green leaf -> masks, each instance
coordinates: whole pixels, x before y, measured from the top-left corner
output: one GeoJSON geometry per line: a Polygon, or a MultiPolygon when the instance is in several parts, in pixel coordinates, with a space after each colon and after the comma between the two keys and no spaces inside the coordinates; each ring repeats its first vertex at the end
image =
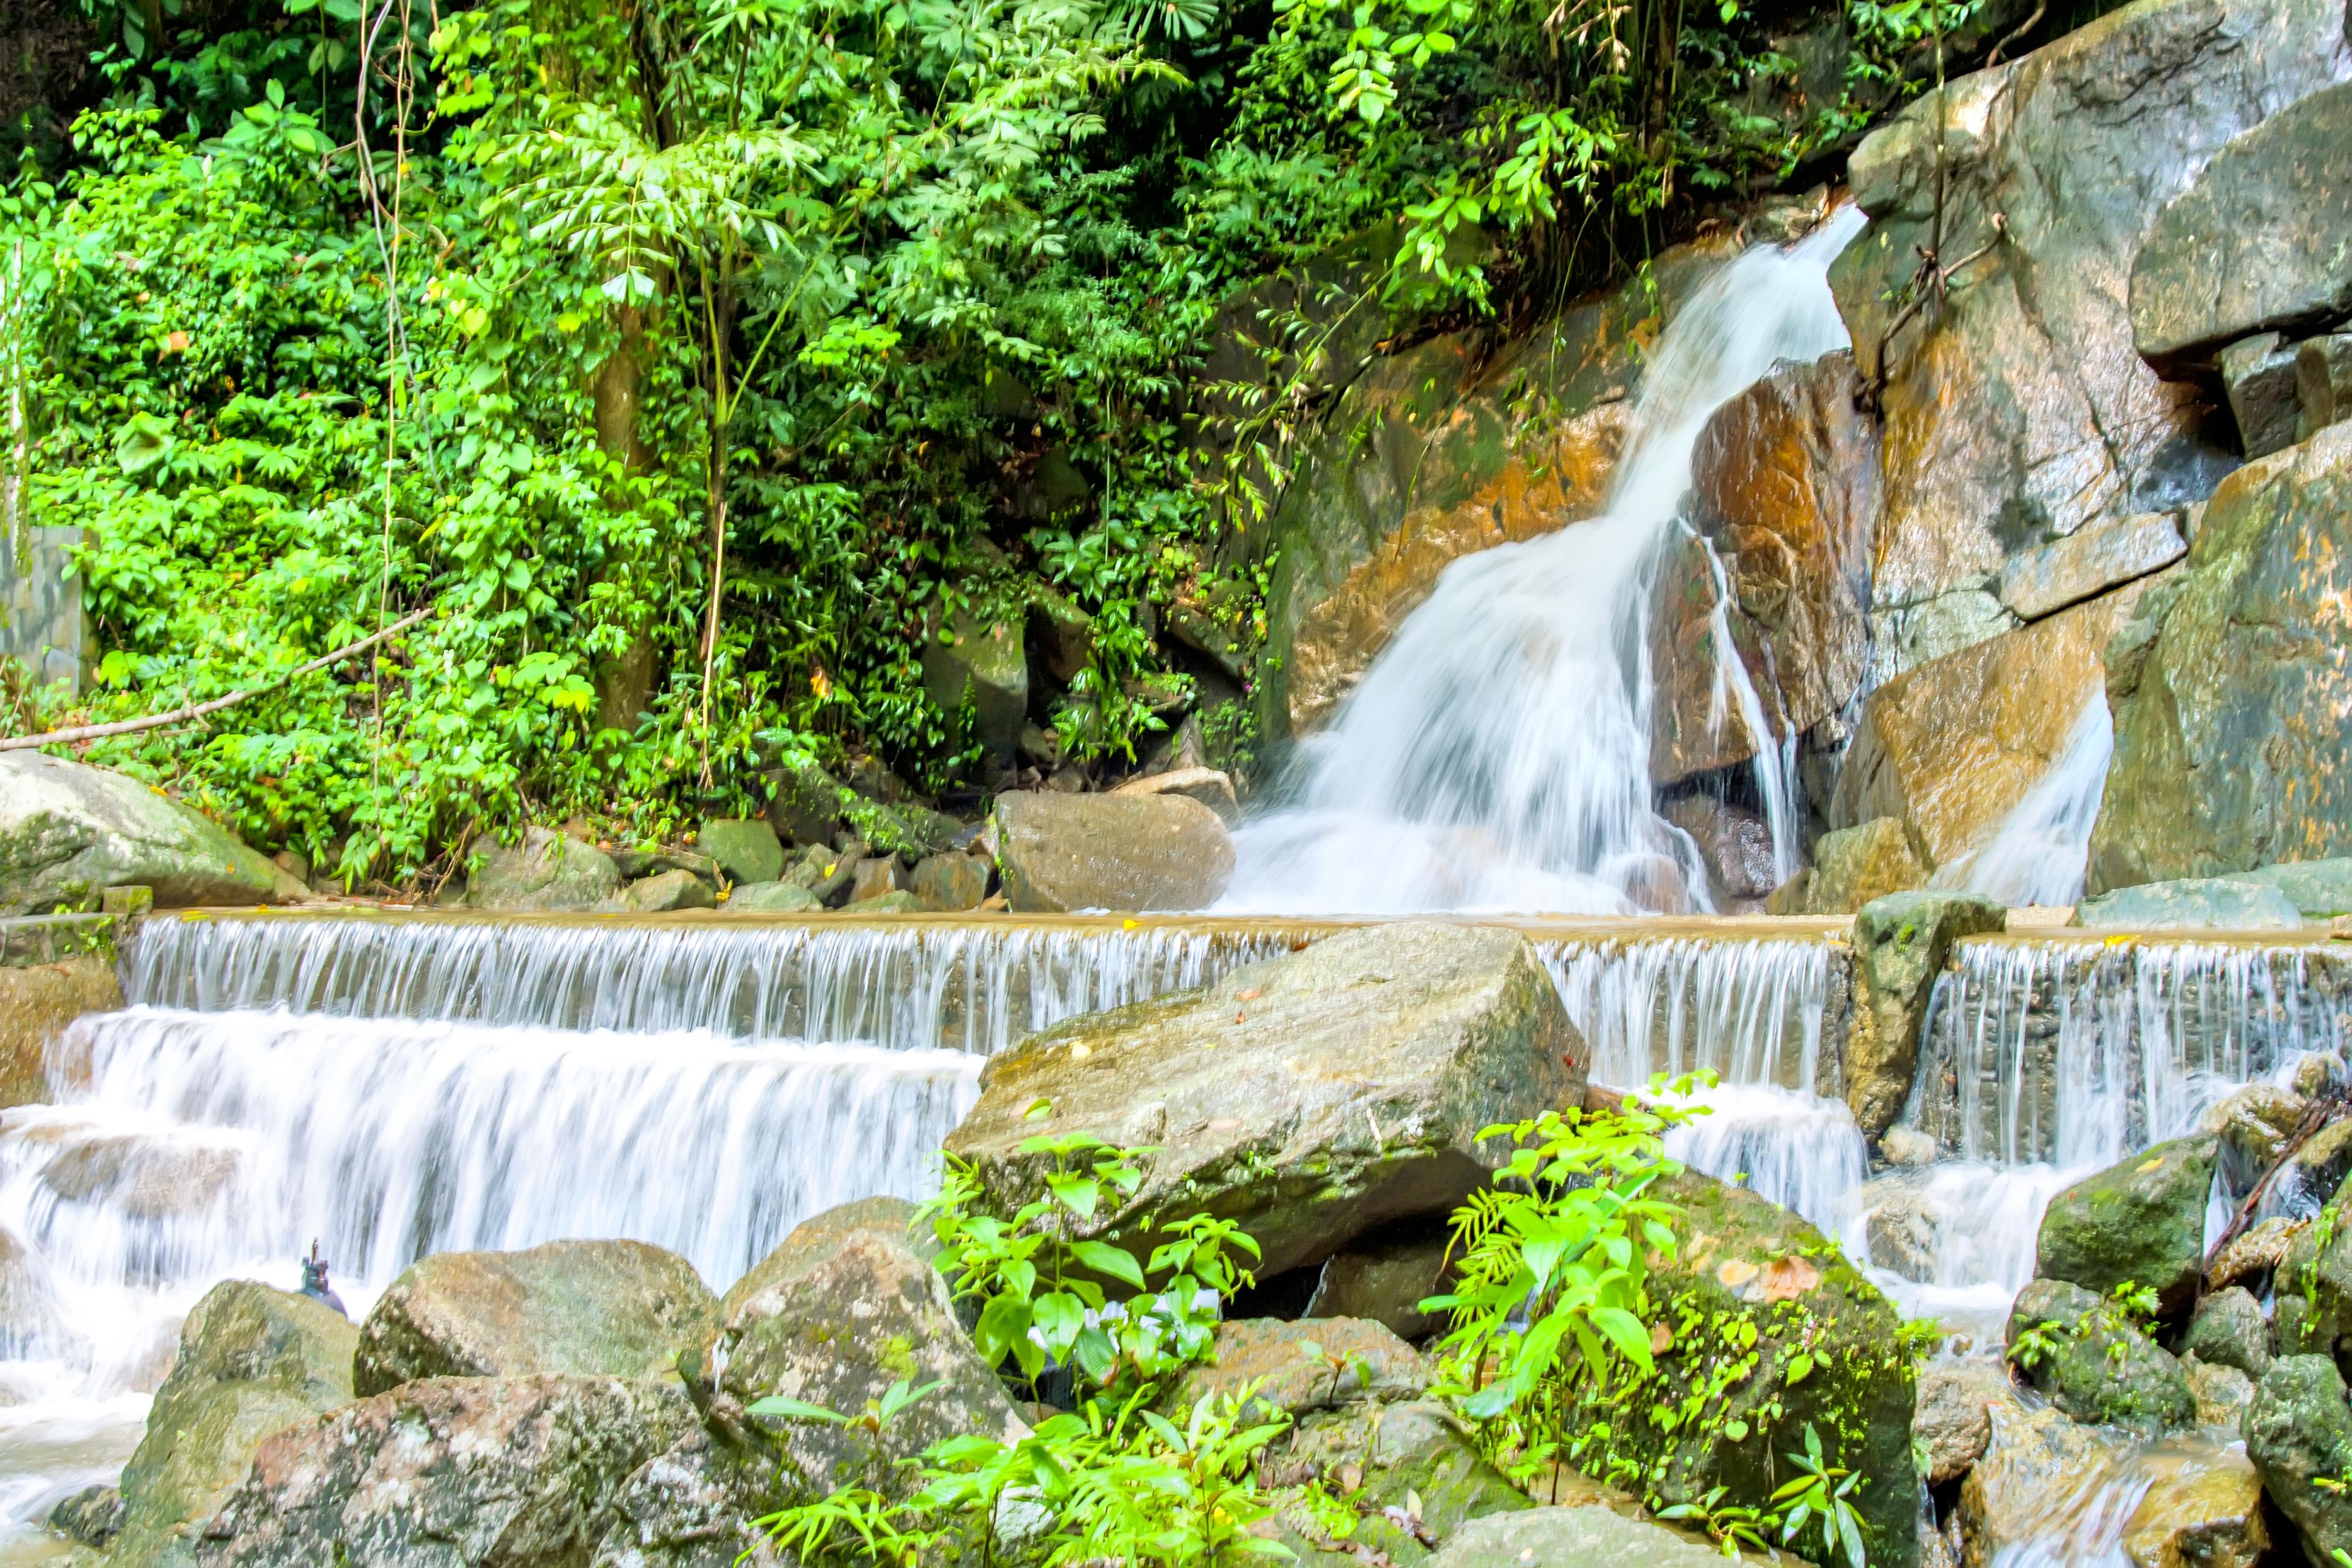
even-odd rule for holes
{"type": "Polygon", "coordinates": [[[1815,1368],[1815,1361],[1810,1354],[1801,1352],[1790,1360],[1784,1380],[1786,1386],[1793,1386],[1804,1381],[1815,1368]]]}
{"type": "Polygon", "coordinates": [[[1101,1241],[1085,1240],[1070,1244],[1068,1250],[1073,1258],[1082,1266],[1094,1271],[1128,1283],[1139,1290],[1146,1287],[1145,1276],[1131,1254],[1119,1247],[1101,1241]]]}
{"type": "Polygon", "coordinates": [[[1047,1185],[1058,1201],[1082,1219],[1091,1218],[1095,1213],[1099,1194],[1099,1184],[1092,1177],[1066,1173],[1054,1173],[1047,1176],[1047,1185]]]}

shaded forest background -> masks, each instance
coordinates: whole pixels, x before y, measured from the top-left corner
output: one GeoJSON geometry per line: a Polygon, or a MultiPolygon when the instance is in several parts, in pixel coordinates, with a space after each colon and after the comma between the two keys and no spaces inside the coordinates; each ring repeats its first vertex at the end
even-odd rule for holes
{"type": "Polygon", "coordinates": [[[138,715],[245,689],[424,607],[387,652],[285,685],[213,723],[102,742],[87,754],[188,793],[264,847],[290,847],[351,880],[409,881],[484,831],[576,816],[639,841],[762,801],[772,769],[868,756],[950,800],[996,787],[1006,765],[923,667],[941,638],[1027,618],[1049,632],[1030,702],[1066,763],[1101,775],[1137,765],[1192,712],[1219,762],[1252,763],[1247,681],[1268,574],[1265,521],[1317,404],[1302,374],[1328,309],[1312,287],[1239,291],[1275,273],[1360,291],[1396,342],[1470,323],[1503,337],[1775,190],[1831,179],[1863,129],[2007,31],[2059,24],[1991,1],[1622,0],[27,0],[0,34],[0,382],[15,408],[16,535],[33,524],[74,526],[93,658],[81,694],[0,670],[0,715],[12,731],[138,715]],[[1356,265],[1308,269],[1339,246],[1356,265]]]}

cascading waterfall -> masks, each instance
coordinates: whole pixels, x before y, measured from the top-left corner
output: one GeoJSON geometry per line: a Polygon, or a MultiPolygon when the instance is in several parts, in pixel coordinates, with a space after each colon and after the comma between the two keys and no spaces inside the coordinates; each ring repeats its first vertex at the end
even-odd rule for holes
{"type": "MultiPolygon", "coordinates": [[[[986,1055],[1058,1018],[1203,984],[1343,928],[1294,921],[807,921],[527,920],[388,914],[163,917],[142,922],[120,963],[131,1007],[81,1019],[50,1047],[51,1103],[0,1113],[0,1518],[28,1527],[65,1493],[111,1478],[135,1442],[182,1316],[219,1279],[248,1276],[289,1287],[313,1237],[337,1263],[339,1290],[358,1313],[413,1259],[433,1250],[520,1247],[563,1237],[627,1236],[676,1249],[722,1289],[811,1213],[870,1192],[920,1195],[935,1177],[929,1158],[971,1101],[986,1055]]],[[[1701,1066],[1810,1098],[1842,970],[1817,936],[1696,936],[1517,922],[1543,956],[1607,1083],[1701,1066]]]]}
{"type": "MultiPolygon", "coordinates": [[[[1644,374],[1633,432],[1604,515],[1528,542],[1501,546],[1457,560],[1376,660],[1327,731],[1302,742],[1298,802],[1237,832],[1237,871],[1223,909],[1391,914],[1423,910],[1503,910],[1616,913],[1706,907],[1696,847],[1653,811],[1648,614],[1655,568],[1689,487],[1692,448],[1709,415],[1784,359],[1811,361],[1850,342],[1826,283],[1827,268],[1865,221],[1848,206],[1790,248],[1752,248],[1714,277],[1670,322],[1644,374]]],[[[1779,738],[1759,731],[1767,800],[1776,799],[1779,738]]]]}
{"type": "Polygon", "coordinates": [[[1933,1264],[1909,1279],[1882,1271],[1882,1280],[1912,1311],[1994,1321],[2033,1272],[2035,1235],[2049,1198],[2084,1175],[2151,1144],[2191,1131],[2210,1107],[2249,1081],[2287,1079],[2308,1052],[2340,1052],[2351,1024],[2352,980],[2346,959],[2327,945],[2065,939],[1963,942],[1954,969],[1937,980],[1906,1121],[1943,1151],[1939,1163],[1881,1184],[1844,1233],[1849,1253],[1870,1258],[1869,1227],[1879,1211],[1896,1205],[1933,1227],[1933,1264]]]}
{"type": "Polygon", "coordinates": [[[2063,749],[2048,772],[2027,793],[1982,847],[1938,871],[1935,885],[1964,888],[2014,907],[2072,905],[2081,897],[2084,884],[2090,837],[2097,817],[2114,746],[2113,724],[2103,689],[2094,695],[2072,726],[2063,749]]]}

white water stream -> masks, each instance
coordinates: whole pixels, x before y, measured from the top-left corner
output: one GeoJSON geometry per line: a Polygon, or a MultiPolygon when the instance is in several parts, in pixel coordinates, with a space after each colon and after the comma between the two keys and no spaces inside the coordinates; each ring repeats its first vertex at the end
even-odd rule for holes
{"type": "MultiPolygon", "coordinates": [[[[1718,271],[1669,322],[1643,374],[1633,427],[1605,514],[1528,542],[1502,546],[1458,559],[1378,658],[1327,731],[1302,742],[1297,804],[1244,826],[1236,836],[1237,870],[1223,909],[1239,911],[1394,913],[1479,910],[1617,913],[1707,908],[1705,879],[1694,844],[1653,810],[1649,619],[1654,575],[1689,489],[1693,447],[1709,415],[1782,360],[1809,361],[1849,344],[1825,279],[1828,266],[1864,224],[1850,205],[1790,248],[1755,247],[1718,271]]],[[[1794,826],[1776,736],[1769,736],[1738,658],[1719,647],[1724,698],[1738,703],[1768,745],[1758,762],[1780,855],[1792,855],[1794,826]]]]}

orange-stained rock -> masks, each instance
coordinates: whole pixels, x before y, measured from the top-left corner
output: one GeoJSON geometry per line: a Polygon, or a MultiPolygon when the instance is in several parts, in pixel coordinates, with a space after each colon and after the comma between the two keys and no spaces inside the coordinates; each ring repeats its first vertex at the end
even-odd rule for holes
{"type": "Polygon", "coordinates": [[[2105,679],[2102,651],[2151,578],[1908,670],[1872,692],[1837,785],[1830,816],[1842,827],[1887,816],[1900,819],[1933,870],[1981,845],[2061,753],[2082,708],[2100,694],[2105,679]]]}
{"type": "Polygon", "coordinates": [[[1731,634],[1774,737],[1809,728],[1849,701],[1862,677],[1867,644],[1868,550],[1881,501],[1877,432],[1853,405],[1852,356],[1839,352],[1811,364],[1783,363],[1717,412],[1694,447],[1691,518],[1708,545],[1685,538],[1662,565],[1652,662],[1660,683],[1653,713],[1653,773],[1661,783],[1745,761],[1759,749],[1738,703],[1717,700],[1714,616],[1718,593],[1710,544],[1732,596],[1731,634]]]}

